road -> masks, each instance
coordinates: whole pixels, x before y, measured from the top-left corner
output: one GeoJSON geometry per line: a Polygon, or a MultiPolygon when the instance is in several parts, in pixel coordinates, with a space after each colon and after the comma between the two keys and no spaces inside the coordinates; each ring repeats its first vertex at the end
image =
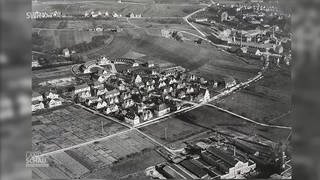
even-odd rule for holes
{"type": "Polygon", "coordinates": [[[243,116],[230,111],[214,105],[209,103],[205,105],[215,108],[219,110],[227,113],[242,119],[243,120],[253,123],[257,125],[259,125],[265,127],[274,128],[283,129],[292,130],[292,127],[284,126],[275,125],[271,125],[263,123],[258,122],[243,116]]]}
{"type": "Polygon", "coordinates": [[[187,25],[188,24],[192,27],[204,37],[206,37],[206,35],[202,32],[195,26],[191,23],[189,22],[188,18],[197,13],[202,12],[200,11],[205,11],[207,7],[200,9],[182,18],[186,21],[187,25]]]}

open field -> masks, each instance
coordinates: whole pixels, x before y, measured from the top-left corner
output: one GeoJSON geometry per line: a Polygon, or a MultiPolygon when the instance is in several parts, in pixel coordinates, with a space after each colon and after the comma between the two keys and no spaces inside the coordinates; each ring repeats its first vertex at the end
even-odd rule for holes
{"type": "Polygon", "coordinates": [[[131,131],[124,134],[119,135],[100,142],[80,147],[55,154],[50,156],[50,158],[53,162],[51,166],[55,167],[56,165],[60,169],[40,168],[36,168],[35,174],[47,174],[54,170],[59,173],[52,174],[51,178],[59,176],[65,176],[73,178],[77,177],[98,178],[119,178],[128,174],[144,170],[147,167],[163,161],[163,158],[157,154],[152,150],[157,146],[136,131],[131,131]]]}
{"type": "Polygon", "coordinates": [[[149,135],[150,135],[157,140],[165,144],[169,144],[179,140],[181,140],[201,132],[206,130],[205,128],[198,126],[187,123],[189,122],[184,122],[180,120],[176,117],[171,117],[166,120],[159,123],[150,125],[142,128],[140,128],[140,130],[149,135]],[[167,139],[165,136],[165,131],[167,135],[167,139]]]}
{"type": "Polygon", "coordinates": [[[55,30],[57,31],[49,30],[34,30],[34,32],[39,32],[39,34],[43,39],[43,43],[40,48],[43,50],[48,50],[58,48],[62,48],[69,47],[85,42],[91,42],[92,38],[92,37],[102,35],[102,33],[100,32],[79,31],[71,30],[63,29],[65,30],[55,30]]]}
{"type": "Polygon", "coordinates": [[[111,167],[98,170],[97,172],[90,174],[90,175],[86,177],[91,179],[93,178],[102,179],[100,178],[110,179],[117,179],[122,178],[127,179],[125,178],[132,179],[139,179],[144,178],[149,179],[149,178],[145,176],[144,170],[148,167],[153,166],[157,164],[165,161],[166,160],[155,151],[153,150],[148,150],[141,153],[134,155],[131,157],[122,160],[117,163],[111,167]]]}
{"type": "Polygon", "coordinates": [[[291,115],[287,113],[291,110],[291,81],[290,74],[285,74],[285,72],[270,70],[272,72],[267,72],[264,78],[260,81],[254,84],[250,87],[246,89],[231,95],[225,98],[216,105],[228,109],[233,112],[255,120],[261,122],[268,124],[274,124],[279,125],[290,126],[294,123],[290,119],[291,115]]]}
{"type": "Polygon", "coordinates": [[[254,136],[256,134],[267,139],[275,141],[282,141],[286,139],[290,132],[287,130],[278,129],[274,129],[258,126],[226,113],[218,110],[212,107],[204,106],[188,112],[184,114],[173,117],[162,122],[145,127],[141,128],[142,131],[156,139],[161,142],[175,146],[179,147],[183,140],[197,134],[201,132],[210,131],[214,131],[217,129],[234,129],[250,136],[254,136]],[[167,139],[165,139],[165,127],[167,127],[167,139]],[[179,144],[174,143],[179,141],[179,144]]]}
{"type": "MultiPolygon", "coordinates": [[[[55,19],[49,20],[33,20],[32,23],[32,27],[34,28],[47,29],[59,29],[59,31],[68,30],[80,30],[78,31],[86,30],[86,31],[91,28],[95,28],[97,26],[101,26],[104,28],[113,28],[117,27],[124,28],[131,28],[135,27],[128,23],[128,21],[124,18],[118,19],[114,19],[108,18],[110,19],[103,19],[105,20],[97,19],[77,19],[53,20],[55,19]]],[[[102,33],[96,32],[86,32],[89,33],[93,34],[92,33],[100,34],[102,33]]]]}
{"type": "Polygon", "coordinates": [[[32,71],[32,85],[33,91],[38,91],[39,93],[42,89],[42,86],[38,84],[49,80],[57,79],[58,78],[73,77],[71,70],[72,65],[67,65],[69,66],[64,66],[47,69],[38,70],[32,71]]]}
{"type": "Polygon", "coordinates": [[[254,64],[247,64],[235,56],[221,51],[216,48],[207,46],[196,46],[192,43],[182,43],[175,40],[151,36],[138,30],[127,30],[127,31],[117,34],[111,44],[107,47],[102,49],[91,55],[92,58],[98,55],[104,55],[108,57],[115,58],[123,56],[131,50],[146,55],[145,59],[154,60],[162,60],[157,63],[167,62],[182,66],[188,69],[196,72],[200,72],[209,79],[226,76],[233,76],[240,80],[245,80],[255,75],[258,71],[258,65],[254,64]]]}
{"type": "Polygon", "coordinates": [[[32,145],[33,150],[43,152],[48,152],[56,150],[92,140],[96,139],[125,130],[127,128],[97,115],[95,115],[81,108],[74,105],[55,110],[44,114],[38,115],[32,117],[32,145]],[[102,123],[104,127],[104,131],[102,133],[102,123]]]}

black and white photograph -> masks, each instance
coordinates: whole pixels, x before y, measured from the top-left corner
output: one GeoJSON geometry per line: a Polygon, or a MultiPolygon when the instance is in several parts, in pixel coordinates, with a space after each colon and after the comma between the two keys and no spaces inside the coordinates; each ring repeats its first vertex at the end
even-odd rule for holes
{"type": "MultiPolygon", "coordinates": [[[[11,56],[28,59],[28,72],[3,68],[11,74],[3,77],[9,87],[28,86],[30,95],[29,105],[26,96],[13,96],[15,102],[25,105],[12,105],[10,97],[2,93],[1,106],[1,138],[10,148],[3,151],[4,161],[1,160],[1,170],[10,172],[21,165],[5,165],[14,158],[15,149],[22,151],[23,165],[29,173],[28,179],[102,179],[113,180],[150,179],[293,179],[295,160],[319,170],[319,166],[301,157],[296,159],[293,154],[299,152],[302,144],[296,143],[300,137],[294,132],[304,132],[302,123],[307,122],[308,114],[300,117],[301,122],[294,121],[294,95],[300,95],[293,90],[295,74],[292,69],[298,69],[305,62],[293,61],[294,51],[303,49],[302,44],[315,37],[307,34],[317,34],[310,30],[295,30],[291,19],[299,20],[286,0],[30,0],[30,9],[21,12],[29,27],[17,26],[7,33],[21,32],[30,33],[27,39],[18,36],[13,40],[6,40],[13,50],[9,56],[1,52],[0,63],[4,65],[9,62],[11,56]],[[24,77],[30,76],[30,85],[24,80],[14,80],[12,84],[7,79],[19,74],[24,77]],[[30,126],[22,125],[20,120],[9,120],[18,112],[30,118],[19,117],[30,126]],[[25,48],[25,55],[13,49],[20,46],[25,48]],[[294,48],[292,41],[304,42],[294,48]],[[24,131],[13,130],[17,123],[24,131]],[[6,139],[12,132],[16,135],[11,139],[6,139]],[[301,36],[295,37],[293,32],[298,32],[301,36]],[[19,108],[13,112],[10,107],[19,108]]],[[[311,90],[307,99],[317,98],[311,90]]],[[[314,21],[316,14],[310,13],[309,20],[314,21]]],[[[316,43],[310,48],[315,51],[320,46],[316,43]]],[[[16,174],[3,179],[9,180],[20,175],[16,174]]],[[[14,12],[9,15],[2,18],[14,18],[14,12]]],[[[307,172],[318,174],[316,169],[307,172]]],[[[315,139],[314,143],[319,145],[319,140],[315,139]]]]}

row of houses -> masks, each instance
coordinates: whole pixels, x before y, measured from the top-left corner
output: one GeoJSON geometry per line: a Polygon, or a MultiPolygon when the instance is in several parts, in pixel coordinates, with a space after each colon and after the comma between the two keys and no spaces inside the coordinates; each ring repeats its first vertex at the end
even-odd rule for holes
{"type": "Polygon", "coordinates": [[[43,109],[56,107],[62,105],[62,103],[61,99],[60,99],[58,94],[55,93],[50,91],[50,92],[43,94],[43,95],[37,92],[33,92],[32,97],[32,112],[38,111],[43,109]]]}

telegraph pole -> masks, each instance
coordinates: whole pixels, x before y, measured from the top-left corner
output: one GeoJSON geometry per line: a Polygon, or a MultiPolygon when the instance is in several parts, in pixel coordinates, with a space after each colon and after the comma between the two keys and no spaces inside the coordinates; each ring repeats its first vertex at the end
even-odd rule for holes
{"type": "Polygon", "coordinates": [[[165,140],[167,140],[167,128],[166,126],[164,130],[165,140]]]}
{"type": "Polygon", "coordinates": [[[104,124],[102,120],[101,122],[101,134],[105,133],[104,132],[104,124]]]}

